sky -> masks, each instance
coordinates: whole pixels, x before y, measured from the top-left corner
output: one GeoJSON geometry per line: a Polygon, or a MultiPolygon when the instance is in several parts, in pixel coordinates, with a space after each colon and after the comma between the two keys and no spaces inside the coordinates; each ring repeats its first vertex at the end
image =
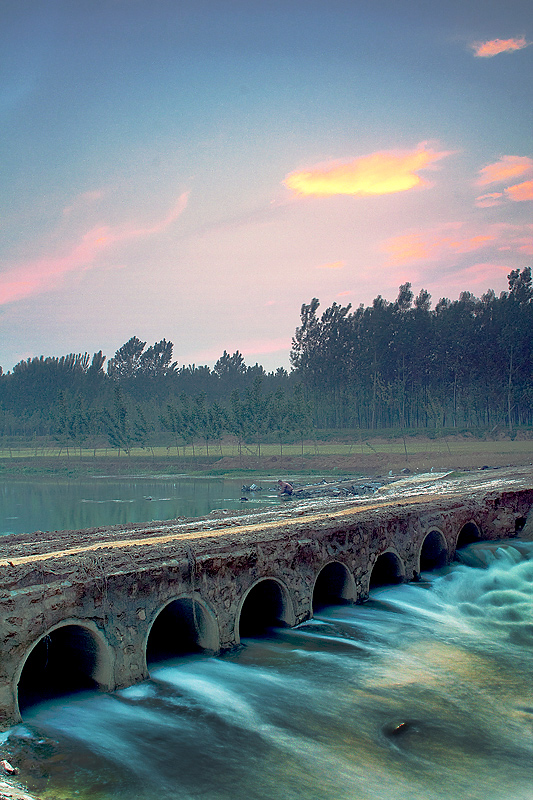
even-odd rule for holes
{"type": "Polygon", "coordinates": [[[480,296],[492,287],[497,294],[507,288],[507,273],[533,263],[533,4],[521,0],[282,0],[1,0],[0,15],[0,363],[5,373],[23,358],[102,350],[109,359],[133,335],[151,344],[164,338],[173,342],[177,364],[213,364],[224,351],[240,350],[249,366],[259,362],[269,371],[288,364],[291,344],[302,304],[319,297],[322,312],[333,303],[367,305],[379,294],[392,302],[401,283],[411,281],[415,294],[427,288],[434,304],[443,296],[455,300],[463,290],[480,296]]]}

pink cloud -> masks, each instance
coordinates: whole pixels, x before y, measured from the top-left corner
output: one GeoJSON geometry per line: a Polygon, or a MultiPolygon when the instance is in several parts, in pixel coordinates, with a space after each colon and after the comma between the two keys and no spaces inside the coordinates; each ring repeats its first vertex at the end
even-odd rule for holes
{"type": "Polygon", "coordinates": [[[475,185],[484,186],[493,183],[499,183],[508,181],[529,173],[533,171],[533,159],[525,156],[519,156],[505,155],[498,161],[488,165],[479,170],[479,177],[475,185]]]}
{"type": "Polygon", "coordinates": [[[346,265],[346,261],[342,260],[337,261],[325,263],[317,266],[318,269],[343,269],[346,265]]]}
{"type": "Polygon", "coordinates": [[[451,154],[447,151],[437,152],[422,143],[415,149],[410,151],[404,150],[380,151],[345,162],[331,162],[313,167],[307,170],[298,170],[289,174],[282,182],[298,196],[307,196],[322,197],[338,195],[368,196],[395,193],[429,185],[417,172],[431,167],[439,160],[451,154]]]}
{"type": "Polygon", "coordinates": [[[494,193],[490,193],[479,196],[476,200],[475,205],[480,208],[491,207],[501,205],[501,198],[503,197],[503,193],[499,192],[494,193]]]}
{"type": "Polygon", "coordinates": [[[506,193],[512,201],[519,202],[524,201],[533,200],[533,179],[504,189],[506,193]]]}
{"type": "Polygon", "coordinates": [[[527,47],[530,43],[526,41],[524,37],[505,39],[496,39],[483,42],[476,42],[471,45],[474,51],[474,55],[478,57],[491,57],[504,52],[513,52],[527,47]]]}
{"type": "Polygon", "coordinates": [[[384,243],[383,248],[390,256],[390,263],[395,265],[430,257],[431,247],[424,240],[424,235],[417,233],[408,233],[391,238],[384,243]]]}
{"type": "Polygon", "coordinates": [[[388,267],[425,261],[430,263],[449,262],[451,257],[482,250],[496,253],[501,251],[527,253],[533,225],[507,225],[495,224],[478,227],[465,225],[461,223],[450,223],[434,229],[406,233],[387,240],[382,244],[382,250],[389,255],[388,267]]]}
{"type": "Polygon", "coordinates": [[[509,272],[509,263],[494,263],[482,261],[462,268],[455,272],[447,274],[446,279],[446,292],[448,297],[452,297],[458,294],[468,286],[470,290],[479,295],[485,292],[488,287],[494,287],[501,283],[502,279],[506,277],[509,272]]]}
{"type": "Polygon", "coordinates": [[[0,305],[14,301],[55,288],[66,274],[82,271],[92,267],[100,254],[115,245],[150,236],[162,232],[182,214],[186,207],[189,195],[185,192],[165,217],[151,226],[145,227],[126,226],[122,227],[100,226],[87,231],[64,255],[53,255],[33,260],[13,267],[0,275],[0,305]]]}

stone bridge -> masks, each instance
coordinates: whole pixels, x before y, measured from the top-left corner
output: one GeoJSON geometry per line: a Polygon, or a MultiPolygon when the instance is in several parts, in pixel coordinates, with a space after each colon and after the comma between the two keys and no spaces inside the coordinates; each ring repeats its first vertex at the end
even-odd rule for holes
{"type": "Polygon", "coordinates": [[[0,548],[0,643],[0,727],[5,728],[19,721],[26,707],[37,700],[88,687],[109,691],[130,685],[149,677],[149,664],[186,652],[203,651],[214,654],[239,645],[242,637],[257,635],[274,626],[293,626],[310,618],[316,609],[332,603],[349,603],[366,601],[371,587],[414,579],[423,571],[448,564],[459,547],[477,540],[513,537],[522,530],[533,501],[533,468],[509,471],[503,470],[464,481],[444,480],[415,495],[399,491],[365,500],[289,503],[281,510],[248,515],[231,512],[214,512],[208,518],[73,532],[39,533],[7,537],[0,548]]]}

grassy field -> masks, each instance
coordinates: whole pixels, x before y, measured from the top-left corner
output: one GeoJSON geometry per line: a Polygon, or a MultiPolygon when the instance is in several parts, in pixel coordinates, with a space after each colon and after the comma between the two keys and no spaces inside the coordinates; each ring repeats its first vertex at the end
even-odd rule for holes
{"type": "Polygon", "coordinates": [[[129,455],[107,448],[71,450],[67,453],[56,448],[28,447],[0,449],[0,475],[45,473],[80,474],[175,473],[224,474],[247,472],[310,473],[362,474],[371,475],[408,468],[415,473],[432,469],[475,469],[484,466],[520,466],[533,463],[533,438],[504,438],[485,440],[466,435],[458,435],[438,438],[415,436],[400,438],[374,438],[350,443],[345,441],[309,442],[281,446],[273,444],[261,445],[260,457],[256,446],[249,445],[240,447],[230,440],[210,447],[208,456],[206,446],[180,447],[178,456],[175,448],[159,447],[132,450],[129,455]]]}
{"type": "MultiPolygon", "coordinates": [[[[404,446],[403,440],[375,439],[370,442],[349,444],[341,442],[305,443],[303,449],[300,444],[284,445],[282,450],[279,445],[269,444],[260,445],[260,458],[283,457],[311,457],[368,455],[368,453],[388,453],[406,456],[424,453],[446,454],[450,455],[468,453],[533,454],[533,440],[517,440],[505,439],[497,441],[483,441],[472,439],[427,439],[423,437],[414,438],[410,437],[404,446]]],[[[83,449],[70,449],[68,455],[65,449],[50,447],[35,448],[27,446],[0,450],[0,460],[4,461],[12,459],[48,459],[77,460],[130,458],[134,459],[151,457],[158,460],[165,459],[173,460],[180,458],[219,459],[225,457],[234,458],[259,457],[258,448],[253,446],[243,446],[240,455],[238,446],[229,442],[219,446],[210,446],[209,450],[203,445],[181,447],[178,455],[175,447],[132,448],[129,455],[110,448],[83,449]]]]}

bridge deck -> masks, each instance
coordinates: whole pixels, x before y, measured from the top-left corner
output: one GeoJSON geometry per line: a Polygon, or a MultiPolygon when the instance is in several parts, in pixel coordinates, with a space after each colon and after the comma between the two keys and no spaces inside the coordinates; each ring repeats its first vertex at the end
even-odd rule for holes
{"type": "Polygon", "coordinates": [[[31,572],[38,581],[52,578],[59,579],[61,573],[86,572],[93,562],[99,571],[131,571],[133,559],[137,569],[191,552],[191,547],[197,557],[208,552],[222,552],[260,543],[309,534],[310,528],[316,533],[341,527],[346,528],[372,520],[374,526],[379,517],[390,517],[413,506],[424,506],[435,510],[482,496],[490,492],[512,491],[533,488],[533,466],[457,474],[415,476],[389,484],[371,497],[296,501],[289,501],[280,509],[253,512],[217,511],[202,519],[186,519],[71,531],[23,534],[7,537],[0,545],[0,595],[23,584],[27,585],[31,572]]]}

